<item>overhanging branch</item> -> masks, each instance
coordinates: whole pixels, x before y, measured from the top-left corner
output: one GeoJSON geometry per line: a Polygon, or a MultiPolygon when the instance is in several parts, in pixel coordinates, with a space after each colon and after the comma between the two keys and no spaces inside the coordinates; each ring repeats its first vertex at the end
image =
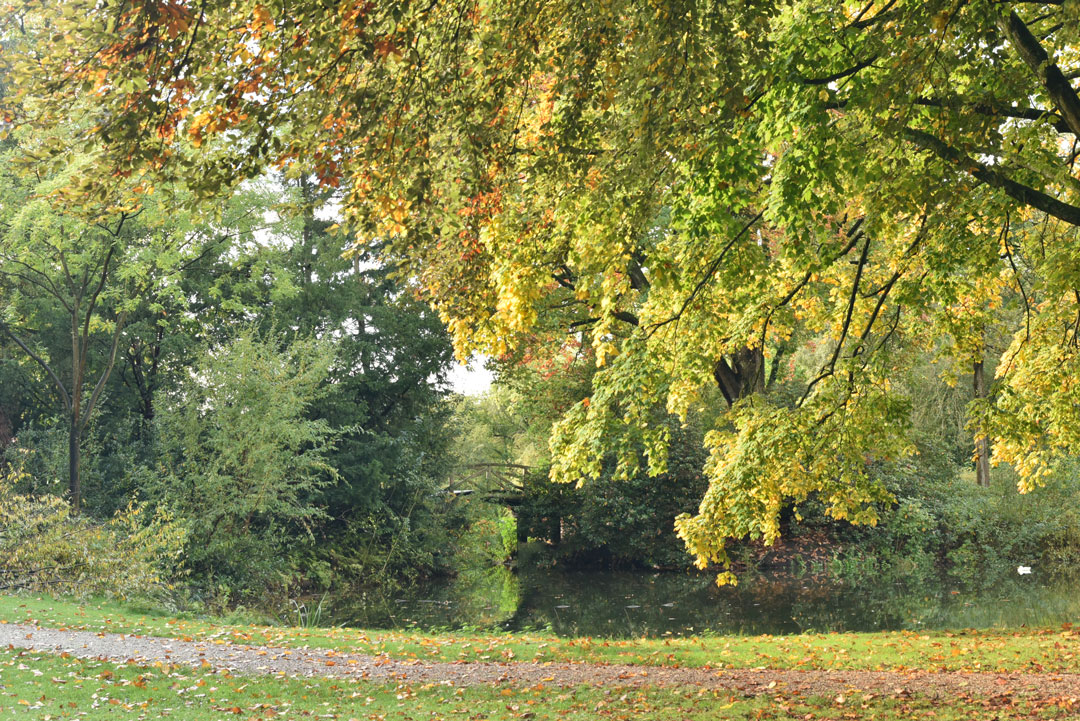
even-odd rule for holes
{"type": "Polygon", "coordinates": [[[999,27],[1016,49],[1021,58],[1039,80],[1054,104],[1058,109],[1065,123],[1073,134],[1080,136],[1080,97],[1065,77],[1059,67],[1051,61],[1046,50],[1014,11],[999,20],[999,27]]]}
{"type": "Polygon", "coordinates": [[[1080,207],[1066,203],[1048,194],[1017,182],[991,167],[978,162],[934,136],[923,131],[905,127],[903,134],[905,138],[920,148],[933,152],[941,158],[966,172],[979,181],[1002,190],[1009,196],[1021,203],[1076,226],[1080,227],[1080,207]]]}

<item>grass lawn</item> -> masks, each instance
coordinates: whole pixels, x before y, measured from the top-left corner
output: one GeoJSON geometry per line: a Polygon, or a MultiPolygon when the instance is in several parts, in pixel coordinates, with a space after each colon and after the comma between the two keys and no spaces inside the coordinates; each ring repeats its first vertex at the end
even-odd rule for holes
{"type": "Polygon", "coordinates": [[[840,695],[829,698],[799,698],[787,696],[747,697],[697,689],[647,690],[610,689],[585,686],[568,688],[489,686],[462,688],[436,684],[400,685],[320,679],[298,680],[269,677],[243,677],[168,665],[144,667],[5,649],[0,650],[0,718],[35,719],[45,721],[76,719],[146,719],[173,718],[188,721],[243,719],[362,719],[366,720],[497,719],[791,719],[958,720],[976,718],[1013,719],[1080,719],[1080,713],[1070,701],[1034,704],[1007,698],[981,699],[958,697],[937,700],[904,696],[840,695]]]}
{"type": "Polygon", "coordinates": [[[407,659],[460,660],[578,661],[720,668],[778,668],[817,669],[1027,671],[1032,672],[1080,672],[1080,632],[1070,628],[917,633],[901,632],[619,640],[583,638],[564,639],[542,634],[453,633],[433,634],[341,628],[310,629],[248,625],[223,625],[207,619],[168,617],[134,606],[105,601],[77,602],[38,596],[0,596],[0,620],[15,623],[32,621],[47,627],[145,634],[234,643],[338,649],[407,659]]]}

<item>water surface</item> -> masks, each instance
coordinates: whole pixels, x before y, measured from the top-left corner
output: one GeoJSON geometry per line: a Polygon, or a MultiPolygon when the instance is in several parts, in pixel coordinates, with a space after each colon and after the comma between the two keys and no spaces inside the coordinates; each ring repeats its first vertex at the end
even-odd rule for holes
{"type": "Polygon", "coordinates": [[[468,571],[447,582],[423,586],[408,595],[334,603],[333,622],[372,628],[548,630],[562,636],[632,637],[712,634],[787,634],[803,632],[1042,627],[1080,622],[1080,579],[1047,579],[1037,573],[1017,577],[1015,568],[1002,570],[999,578],[970,587],[944,575],[917,579],[866,574],[856,581],[829,576],[775,572],[743,576],[738,586],[718,588],[711,574],[574,571],[528,568],[519,571],[500,567],[468,571]]]}

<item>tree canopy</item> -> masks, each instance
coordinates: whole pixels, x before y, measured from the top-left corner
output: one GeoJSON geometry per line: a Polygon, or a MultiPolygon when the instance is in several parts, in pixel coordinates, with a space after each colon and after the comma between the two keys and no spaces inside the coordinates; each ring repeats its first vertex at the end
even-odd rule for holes
{"type": "Polygon", "coordinates": [[[992,391],[977,402],[975,434],[991,440],[993,459],[1016,467],[1024,490],[1040,482],[1060,455],[1080,443],[1080,243],[1080,182],[1076,167],[1080,129],[1080,5],[1073,1],[905,0],[763,2],[586,0],[421,3],[357,0],[338,3],[28,0],[9,19],[4,59],[12,78],[5,118],[45,129],[83,118],[75,130],[40,132],[30,160],[64,162],[75,152],[95,161],[59,194],[95,214],[128,210],[154,189],[179,181],[204,197],[273,166],[342,192],[342,232],[399,268],[440,312],[462,357],[477,351],[501,356],[540,336],[555,348],[584,341],[596,355],[591,394],[563,415],[552,440],[554,479],[572,481],[598,475],[605,457],[618,456],[618,474],[664,471],[669,432],[662,415],[685,417],[717,388],[731,409],[706,433],[708,489],[697,515],[679,518],[678,531],[701,564],[726,560],[725,537],[776,537],[781,504],[818,493],[835,517],[873,522],[873,502],[886,496],[867,468],[913,451],[907,428],[912,401],[895,379],[917,353],[979,365],[991,325],[1011,337],[992,391]],[[800,392],[779,396],[766,392],[778,376],[798,383],[800,392]]]}

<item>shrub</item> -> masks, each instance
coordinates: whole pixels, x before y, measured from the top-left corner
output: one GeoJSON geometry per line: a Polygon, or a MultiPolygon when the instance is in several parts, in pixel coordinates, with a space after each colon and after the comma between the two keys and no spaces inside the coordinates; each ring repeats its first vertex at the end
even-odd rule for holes
{"type": "Polygon", "coordinates": [[[312,497],[337,475],[326,459],[337,434],[326,422],[307,418],[334,356],[328,344],[310,339],[287,340],[273,336],[263,337],[247,328],[224,347],[209,348],[185,384],[162,407],[157,424],[164,468],[150,492],[176,510],[190,540],[184,555],[196,582],[208,595],[241,600],[255,596],[265,601],[268,592],[283,592],[299,573],[295,564],[304,546],[314,542],[312,530],[325,516],[312,497]]]}
{"type": "Polygon", "coordinates": [[[1026,494],[1018,494],[1015,475],[1007,468],[996,469],[990,488],[977,487],[971,474],[939,459],[922,457],[913,463],[897,464],[881,469],[884,481],[896,498],[896,504],[881,511],[881,521],[876,528],[837,528],[837,537],[855,547],[854,554],[874,558],[877,566],[907,573],[919,570],[924,572],[936,565],[964,583],[992,582],[1004,573],[1014,573],[1017,565],[1033,565],[1048,574],[1072,571],[1080,560],[1080,514],[1075,510],[1080,502],[1080,478],[1076,465],[1061,468],[1043,487],[1026,494]]]}
{"type": "Polygon", "coordinates": [[[177,573],[184,537],[183,529],[164,510],[151,511],[147,505],[131,502],[107,521],[99,521],[87,516],[73,514],[67,502],[54,495],[33,496],[18,492],[18,487],[27,483],[22,467],[9,467],[0,477],[0,589],[56,590],[79,595],[129,596],[150,594],[177,573]]]}

